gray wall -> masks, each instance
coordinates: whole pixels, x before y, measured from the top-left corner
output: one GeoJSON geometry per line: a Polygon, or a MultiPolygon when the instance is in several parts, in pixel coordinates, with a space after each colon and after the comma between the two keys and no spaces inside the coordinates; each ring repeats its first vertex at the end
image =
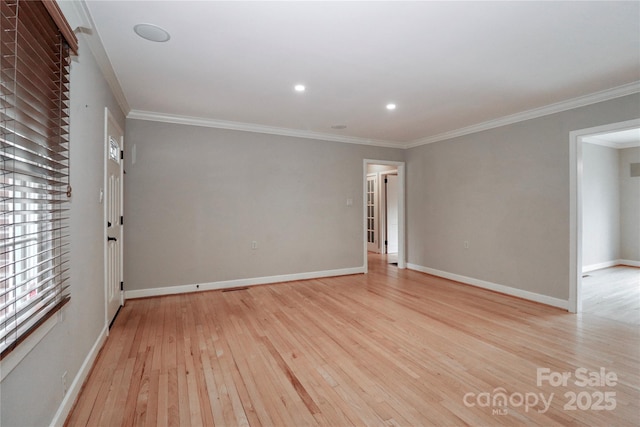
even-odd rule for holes
{"type": "Polygon", "coordinates": [[[619,150],[620,170],[620,218],[621,228],[620,251],[620,259],[640,262],[640,177],[630,177],[630,163],[640,163],[640,147],[619,150]]]}
{"type": "Polygon", "coordinates": [[[125,223],[125,290],[135,290],[348,268],[363,266],[363,159],[403,160],[405,154],[402,150],[217,129],[128,119],[126,132],[125,223]],[[252,251],[251,242],[258,241],[258,249],[252,251]],[[353,199],[353,206],[347,206],[347,198],[353,199]],[[135,145],[135,164],[131,163],[135,145]]]}
{"type": "Polygon", "coordinates": [[[583,177],[582,186],[583,208],[583,246],[582,261],[583,266],[590,266],[620,259],[620,237],[621,233],[620,222],[620,163],[617,149],[583,142],[583,177]]]}
{"type": "Polygon", "coordinates": [[[104,277],[103,256],[103,206],[98,201],[99,190],[103,185],[103,171],[104,109],[107,105],[123,128],[125,121],[84,39],[80,36],[80,54],[71,66],[71,136],[70,162],[73,193],[71,207],[71,300],[62,310],[64,320],[56,325],[51,331],[1,383],[0,423],[3,427],[18,426],[48,426],[62,401],[62,373],[68,371],[68,385],[70,385],[105,325],[104,277]]]}
{"type": "Polygon", "coordinates": [[[640,94],[628,96],[473,134],[410,149],[406,154],[407,168],[407,201],[408,263],[465,276],[565,300],[569,297],[569,131],[637,118],[640,111],[640,94]],[[465,240],[470,241],[469,250],[462,247],[465,240]]]}

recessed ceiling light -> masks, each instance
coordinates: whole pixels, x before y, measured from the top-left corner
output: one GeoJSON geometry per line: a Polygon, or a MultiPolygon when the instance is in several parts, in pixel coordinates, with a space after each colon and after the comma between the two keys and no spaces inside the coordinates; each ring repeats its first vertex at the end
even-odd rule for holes
{"type": "Polygon", "coordinates": [[[306,89],[306,87],[302,84],[298,84],[294,86],[295,91],[300,92],[304,92],[306,89]]]}
{"type": "Polygon", "coordinates": [[[134,32],[140,37],[150,41],[157,42],[165,42],[169,40],[170,36],[168,32],[162,28],[158,26],[151,24],[138,24],[134,26],[134,32]]]}
{"type": "Polygon", "coordinates": [[[386,109],[391,110],[395,110],[396,108],[396,104],[390,103],[386,105],[386,109]]]}

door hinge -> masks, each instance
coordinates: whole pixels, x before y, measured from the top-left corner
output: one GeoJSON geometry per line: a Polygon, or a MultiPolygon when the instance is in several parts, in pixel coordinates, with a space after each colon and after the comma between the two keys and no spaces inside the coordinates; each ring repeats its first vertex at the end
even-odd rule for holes
{"type": "Polygon", "coordinates": [[[124,223],[123,216],[120,216],[120,225],[123,225],[124,223]]]}
{"type": "Polygon", "coordinates": [[[388,180],[385,176],[384,182],[385,184],[388,183],[388,180]]]}
{"type": "Polygon", "coordinates": [[[385,247],[386,246],[388,246],[388,242],[386,239],[384,242],[385,247]]]}
{"type": "Polygon", "coordinates": [[[124,283],[122,280],[120,283],[120,290],[123,291],[124,289],[124,283]]]}
{"type": "Polygon", "coordinates": [[[124,152],[125,151],[121,150],[120,155],[120,159],[124,159],[124,152]]]}

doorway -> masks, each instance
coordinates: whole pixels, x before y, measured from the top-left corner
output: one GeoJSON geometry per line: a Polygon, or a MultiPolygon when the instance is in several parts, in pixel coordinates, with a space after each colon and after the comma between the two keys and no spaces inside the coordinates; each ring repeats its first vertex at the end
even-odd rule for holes
{"type": "Polygon", "coordinates": [[[105,249],[105,296],[106,306],[105,310],[106,324],[111,326],[124,302],[123,291],[123,183],[124,170],[123,165],[124,136],[123,132],[109,111],[105,107],[105,132],[104,169],[105,173],[104,180],[104,194],[101,189],[101,197],[104,201],[105,249]]]}
{"type": "Polygon", "coordinates": [[[583,262],[584,258],[583,249],[584,238],[583,233],[583,213],[584,194],[583,145],[588,140],[606,134],[640,128],[640,119],[633,120],[590,128],[570,132],[570,273],[570,291],[568,308],[570,312],[579,313],[583,311],[583,294],[582,290],[583,262]]]}
{"type": "Polygon", "coordinates": [[[367,252],[397,254],[397,264],[399,268],[406,268],[405,249],[405,166],[404,162],[373,160],[365,159],[363,170],[364,204],[364,255],[364,269],[366,273],[368,269],[367,252]],[[372,202],[379,206],[372,208],[372,202]],[[378,185],[373,184],[374,179],[378,185]]]}

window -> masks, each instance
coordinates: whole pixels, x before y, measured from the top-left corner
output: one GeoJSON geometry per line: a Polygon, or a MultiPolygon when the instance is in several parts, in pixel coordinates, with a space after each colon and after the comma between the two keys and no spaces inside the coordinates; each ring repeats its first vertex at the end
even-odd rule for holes
{"type": "Polygon", "coordinates": [[[2,359],[30,333],[69,300],[69,255],[68,200],[70,195],[68,153],[68,79],[71,51],[77,51],[77,40],[66,23],[55,1],[1,0],[0,5],[0,163],[0,350],[2,359]]]}

